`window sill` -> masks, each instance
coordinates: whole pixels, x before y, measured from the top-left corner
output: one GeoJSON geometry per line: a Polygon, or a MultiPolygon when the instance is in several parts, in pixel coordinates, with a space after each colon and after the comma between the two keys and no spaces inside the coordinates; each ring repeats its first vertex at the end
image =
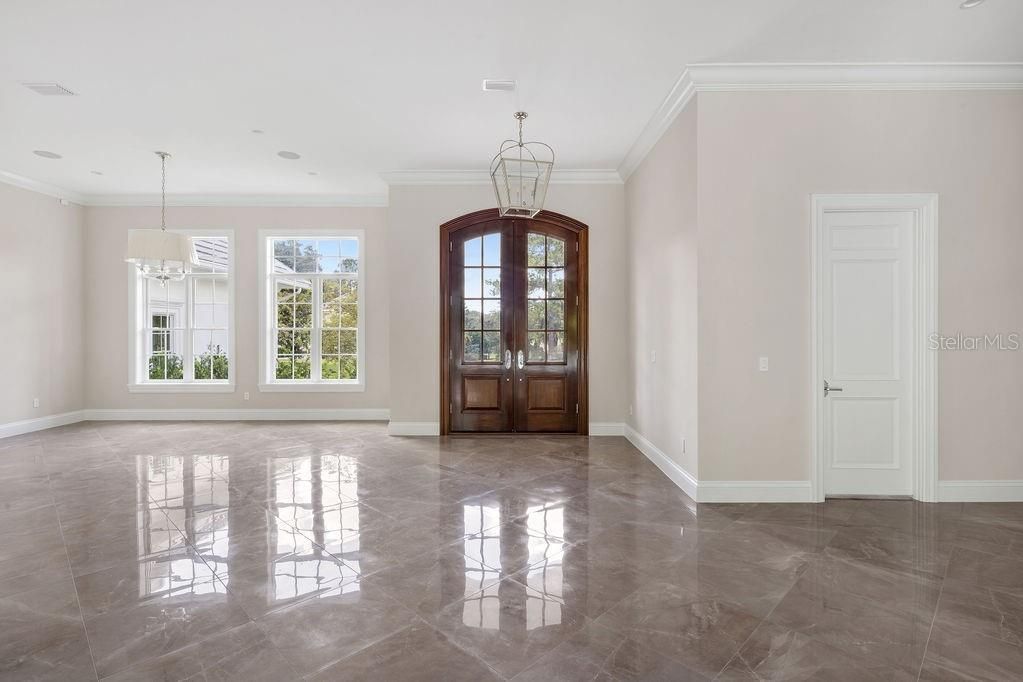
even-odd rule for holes
{"type": "Polygon", "coordinates": [[[232,393],[237,389],[233,383],[214,383],[206,384],[192,383],[170,384],[140,383],[127,385],[129,393],[232,393]]]}
{"type": "Polygon", "coordinates": [[[318,382],[309,382],[307,383],[266,383],[258,385],[260,392],[293,392],[297,393],[304,392],[312,393],[321,392],[365,392],[365,383],[340,383],[318,382]]]}

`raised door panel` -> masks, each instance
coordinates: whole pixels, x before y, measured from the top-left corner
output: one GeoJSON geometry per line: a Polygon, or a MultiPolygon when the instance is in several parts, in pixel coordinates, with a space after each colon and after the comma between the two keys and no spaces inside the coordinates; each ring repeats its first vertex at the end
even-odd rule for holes
{"type": "Polygon", "coordinates": [[[528,377],[526,381],[526,408],[530,411],[548,411],[565,412],[567,408],[567,392],[566,381],[564,377],[528,377]]]}
{"type": "Polygon", "coordinates": [[[464,410],[501,410],[502,406],[501,395],[501,388],[502,378],[498,376],[475,376],[463,374],[464,410]]]}

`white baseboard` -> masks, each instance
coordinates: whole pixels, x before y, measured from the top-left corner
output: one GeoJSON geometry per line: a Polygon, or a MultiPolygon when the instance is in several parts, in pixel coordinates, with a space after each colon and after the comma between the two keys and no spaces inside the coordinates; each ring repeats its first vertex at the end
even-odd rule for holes
{"type": "Polygon", "coordinates": [[[589,422],[589,435],[594,437],[611,436],[625,436],[625,424],[620,422],[589,422]]]}
{"type": "Polygon", "coordinates": [[[626,424],[624,436],[685,493],[699,503],[811,502],[812,493],[810,481],[700,481],[670,458],[650,441],[626,424]]]}
{"type": "Polygon", "coordinates": [[[4,438],[61,426],[78,422],[84,419],[83,410],[75,411],[22,420],[0,424],[0,438],[4,438]]]}
{"type": "Polygon", "coordinates": [[[84,413],[84,419],[90,421],[204,421],[208,420],[239,421],[259,420],[274,421],[307,420],[342,421],[386,421],[389,417],[389,410],[385,409],[86,409],[84,413]]]}
{"type": "Polygon", "coordinates": [[[699,501],[711,503],[807,503],[812,502],[812,490],[810,481],[699,481],[699,501]]]}
{"type": "Polygon", "coordinates": [[[697,479],[670,458],[650,441],[626,424],[624,428],[624,434],[626,438],[684,492],[695,501],[699,501],[699,488],[697,479]]]}
{"type": "Polygon", "coordinates": [[[440,432],[440,426],[439,422],[400,422],[390,421],[388,425],[388,434],[392,436],[438,436],[440,432]]]}
{"type": "Polygon", "coordinates": [[[945,480],[938,482],[938,502],[1023,502],[1023,480],[945,480]]]}

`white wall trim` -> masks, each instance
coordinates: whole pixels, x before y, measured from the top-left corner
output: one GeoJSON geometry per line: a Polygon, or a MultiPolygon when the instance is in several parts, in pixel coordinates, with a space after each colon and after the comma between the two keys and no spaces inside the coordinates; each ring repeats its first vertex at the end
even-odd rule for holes
{"type": "Polygon", "coordinates": [[[0,424],[0,438],[5,438],[79,422],[84,419],[82,410],[67,412],[0,424]]]}
{"type": "Polygon", "coordinates": [[[699,481],[700,503],[806,503],[813,502],[811,481],[699,481]]]}
{"type": "Polygon", "coordinates": [[[827,90],[1005,90],[1023,89],[1023,63],[865,63],[861,62],[847,63],[819,62],[815,63],[713,63],[689,65],[687,70],[698,91],[827,90]]]}
{"type": "Polygon", "coordinates": [[[696,94],[696,88],[687,67],[678,78],[667,95],[634,142],[617,169],[622,179],[627,180],[638,167],[660,139],[696,94]]]}
{"type": "Polygon", "coordinates": [[[938,194],[816,194],[811,196],[811,382],[808,388],[812,409],[810,466],[813,501],[823,502],[825,498],[824,473],[824,435],[821,399],[824,378],[819,350],[823,311],[819,293],[824,242],[819,235],[826,211],[912,211],[915,215],[913,230],[913,350],[914,380],[912,388],[913,398],[913,474],[913,498],[925,502],[938,502],[937,369],[937,354],[928,348],[927,339],[937,330],[938,194]]]}
{"type": "MultiPolygon", "coordinates": [[[[260,391],[299,392],[363,392],[368,382],[366,355],[367,340],[366,303],[367,298],[366,271],[367,263],[365,229],[302,228],[293,227],[273,230],[261,229],[257,233],[258,275],[258,320],[259,324],[258,371],[260,391]],[[275,239],[300,239],[326,237],[335,238],[351,237],[358,240],[358,271],[354,279],[357,283],[357,376],[356,382],[334,382],[318,379],[305,384],[275,381],[272,372],[271,361],[273,357],[271,352],[277,345],[271,320],[278,313],[268,310],[276,295],[272,291],[274,271],[271,264],[272,254],[268,249],[268,241],[275,239]]],[[[318,352],[320,341],[314,333],[312,345],[312,375],[320,374],[318,352]]],[[[313,298],[314,320],[319,320],[318,303],[319,295],[318,283],[314,288],[313,298]]],[[[378,267],[370,262],[369,268],[378,267]]]]}
{"type": "Polygon", "coordinates": [[[695,477],[670,458],[650,441],[626,423],[624,427],[624,434],[627,439],[685,493],[695,501],[699,501],[698,481],[695,477]]]}
{"type": "Polygon", "coordinates": [[[617,169],[622,179],[627,180],[666,131],[699,91],[878,91],[1023,90],[1023,63],[1006,63],[712,63],[688,65],[673,85],[667,96],[645,126],[617,169]]]}
{"type": "MultiPolygon", "coordinates": [[[[391,186],[404,185],[488,185],[492,183],[490,174],[485,170],[401,170],[380,173],[381,178],[391,186]]],[[[556,169],[552,171],[551,184],[622,184],[623,180],[616,169],[556,169]]]]}
{"type": "Polygon", "coordinates": [[[590,422],[588,426],[589,432],[589,436],[594,437],[617,436],[625,436],[625,424],[621,422],[590,422]]]}
{"type": "Polygon", "coordinates": [[[439,422],[400,422],[390,421],[388,425],[388,434],[391,436],[439,436],[440,432],[440,426],[439,422]]]}
{"type": "Polygon", "coordinates": [[[385,421],[389,419],[389,410],[373,408],[363,409],[185,409],[85,409],[83,420],[90,421],[209,421],[213,420],[246,421],[264,420],[269,421],[313,420],[332,421],[385,421]]]}
{"type": "MultiPolygon", "coordinates": [[[[389,202],[388,193],[376,193],[363,195],[343,194],[317,194],[299,195],[277,194],[172,194],[167,196],[167,205],[179,207],[387,207],[389,202]]],[[[60,199],[83,206],[98,207],[160,207],[161,197],[157,194],[84,194],[0,169],[0,182],[60,199]]]]}
{"type": "Polygon", "coordinates": [[[811,481],[700,481],[670,458],[650,441],[626,423],[624,436],[686,494],[699,503],[804,503],[812,501],[811,481]]]}
{"type": "MultiPolygon", "coordinates": [[[[340,194],[306,195],[264,194],[180,194],[167,196],[167,205],[179,207],[386,207],[388,203],[388,194],[352,195],[340,194]]],[[[98,195],[83,195],[81,203],[87,206],[122,207],[154,207],[160,205],[160,195],[150,194],[118,194],[98,195]]]]}
{"type": "Polygon", "coordinates": [[[84,205],[86,200],[85,196],[64,188],[6,171],[0,169],[0,182],[31,191],[80,205],[84,205]]]}
{"type": "MultiPolygon", "coordinates": [[[[139,295],[143,280],[135,266],[124,264],[128,277],[128,383],[128,392],[136,393],[234,393],[236,384],[236,373],[232,367],[227,381],[204,383],[191,380],[177,383],[149,382],[148,377],[148,366],[141,353],[149,343],[144,337],[147,325],[145,295],[139,295]]],[[[176,228],[168,230],[192,237],[222,237],[228,239],[228,267],[227,272],[228,294],[228,358],[236,358],[236,283],[237,279],[236,262],[237,241],[234,227],[216,229],[204,228],[184,229],[176,228]]],[[[193,353],[190,345],[187,345],[182,355],[186,378],[193,373],[193,353]]],[[[187,319],[191,319],[192,293],[186,279],[185,294],[182,310],[187,319]]],[[[186,337],[191,334],[191,322],[184,325],[186,337]]]]}
{"type": "Polygon", "coordinates": [[[938,482],[938,501],[943,502],[1023,502],[1023,480],[944,480],[938,482]]]}

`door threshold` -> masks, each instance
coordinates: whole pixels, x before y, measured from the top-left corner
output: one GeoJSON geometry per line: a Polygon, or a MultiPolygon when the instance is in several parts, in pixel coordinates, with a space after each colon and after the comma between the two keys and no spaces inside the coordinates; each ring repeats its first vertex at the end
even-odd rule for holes
{"type": "Polygon", "coordinates": [[[902,501],[913,501],[912,495],[877,495],[855,494],[847,495],[826,495],[825,500],[879,500],[902,501]]]}
{"type": "Polygon", "coordinates": [[[579,434],[572,432],[455,432],[453,431],[446,435],[450,437],[470,437],[474,438],[481,437],[487,437],[502,438],[528,436],[561,437],[579,437],[579,434]]]}

